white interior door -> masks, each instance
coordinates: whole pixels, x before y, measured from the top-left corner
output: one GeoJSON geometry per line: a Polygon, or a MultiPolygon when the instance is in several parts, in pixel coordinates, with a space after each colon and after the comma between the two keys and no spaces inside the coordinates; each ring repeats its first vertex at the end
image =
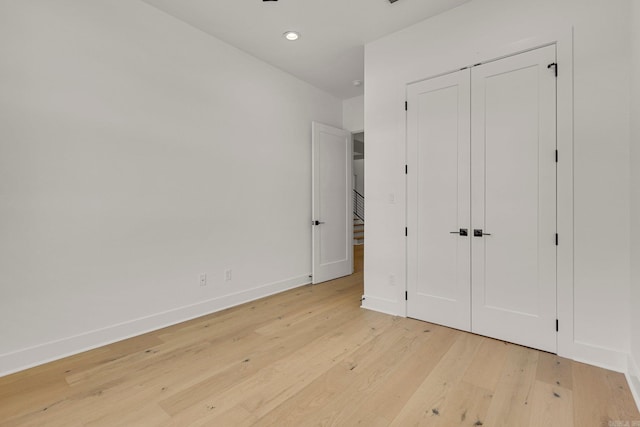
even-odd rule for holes
{"type": "Polygon", "coordinates": [[[470,72],[469,69],[413,84],[408,87],[408,143],[407,147],[408,169],[408,286],[407,310],[408,316],[464,330],[470,331],[470,237],[461,231],[470,229],[470,72]]]}
{"type": "Polygon", "coordinates": [[[553,69],[547,67],[556,61],[555,45],[474,67],[472,72],[472,226],[474,233],[472,240],[472,332],[556,353],[556,80],[553,69]]]}
{"type": "Polygon", "coordinates": [[[344,130],[314,122],[312,126],[312,242],[312,283],[320,283],[353,273],[353,256],[352,239],[353,231],[352,194],[352,151],[351,134],[344,130]]]}

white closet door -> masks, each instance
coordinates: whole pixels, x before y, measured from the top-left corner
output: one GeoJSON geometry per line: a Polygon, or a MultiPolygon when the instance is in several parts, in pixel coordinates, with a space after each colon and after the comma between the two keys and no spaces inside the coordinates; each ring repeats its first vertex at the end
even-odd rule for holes
{"type": "Polygon", "coordinates": [[[472,74],[472,228],[490,234],[472,238],[472,332],[556,353],[556,205],[556,80],[553,68],[547,67],[556,61],[555,45],[474,67],[472,74]]]}
{"type": "Polygon", "coordinates": [[[408,287],[407,314],[411,317],[465,330],[470,330],[470,237],[458,234],[461,229],[470,229],[470,73],[468,69],[408,86],[408,147],[408,222],[408,287]]]}

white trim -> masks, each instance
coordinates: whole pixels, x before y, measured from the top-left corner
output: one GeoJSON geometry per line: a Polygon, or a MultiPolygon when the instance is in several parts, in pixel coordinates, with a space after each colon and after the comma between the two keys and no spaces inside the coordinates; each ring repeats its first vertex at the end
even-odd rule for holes
{"type": "Polygon", "coordinates": [[[362,300],[361,308],[370,310],[394,316],[398,316],[397,309],[398,302],[394,300],[385,299],[363,295],[362,300]]]}
{"type": "Polygon", "coordinates": [[[637,407],[640,411],[640,367],[636,362],[630,354],[628,357],[628,363],[627,370],[625,374],[626,377],[637,407]]]}
{"type": "Polygon", "coordinates": [[[252,301],[298,287],[309,284],[309,274],[263,285],[247,290],[211,299],[201,302],[102,328],[12,352],[0,355],[0,377],[39,365],[156,330],[252,301]]]}
{"type": "Polygon", "coordinates": [[[621,373],[626,372],[627,368],[627,353],[578,341],[575,341],[572,346],[572,360],[596,366],[621,373]]]}

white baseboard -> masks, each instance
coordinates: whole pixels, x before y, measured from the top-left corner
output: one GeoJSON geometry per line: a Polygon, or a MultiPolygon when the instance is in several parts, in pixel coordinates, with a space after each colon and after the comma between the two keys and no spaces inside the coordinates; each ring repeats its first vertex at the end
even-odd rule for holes
{"type": "Polygon", "coordinates": [[[626,372],[628,363],[627,361],[628,357],[628,353],[576,341],[572,344],[572,355],[561,355],[572,359],[576,361],[600,367],[606,369],[622,373],[626,372]]]}
{"type": "Polygon", "coordinates": [[[0,355],[0,377],[69,356],[179,323],[209,314],[311,283],[308,274],[264,285],[240,292],[219,297],[140,318],[73,336],[8,353],[0,355]]]}
{"type": "Polygon", "coordinates": [[[640,412],[640,366],[638,361],[635,361],[630,354],[628,357],[628,366],[626,374],[625,372],[626,377],[637,407],[640,412]]]}
{"type": "Polygon", "coordinates": [[[398,316],[398,303],[397,301],[379,298],[363,295],[362,300],[361,308],[379,312],[395,316],[398,316]]]}

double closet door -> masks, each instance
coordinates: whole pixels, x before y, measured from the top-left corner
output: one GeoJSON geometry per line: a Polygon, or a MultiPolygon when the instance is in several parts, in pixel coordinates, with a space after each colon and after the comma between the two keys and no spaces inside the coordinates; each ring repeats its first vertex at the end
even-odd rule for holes
{"type": "Polygon", "coordinates": [[[408,174],[407,178],[408,200],[408,264],[407,313],[411,317],[556,353],[556,105],[555,46],[548,46],[417,83],[408,86],[407,138],[408,174]]]}

